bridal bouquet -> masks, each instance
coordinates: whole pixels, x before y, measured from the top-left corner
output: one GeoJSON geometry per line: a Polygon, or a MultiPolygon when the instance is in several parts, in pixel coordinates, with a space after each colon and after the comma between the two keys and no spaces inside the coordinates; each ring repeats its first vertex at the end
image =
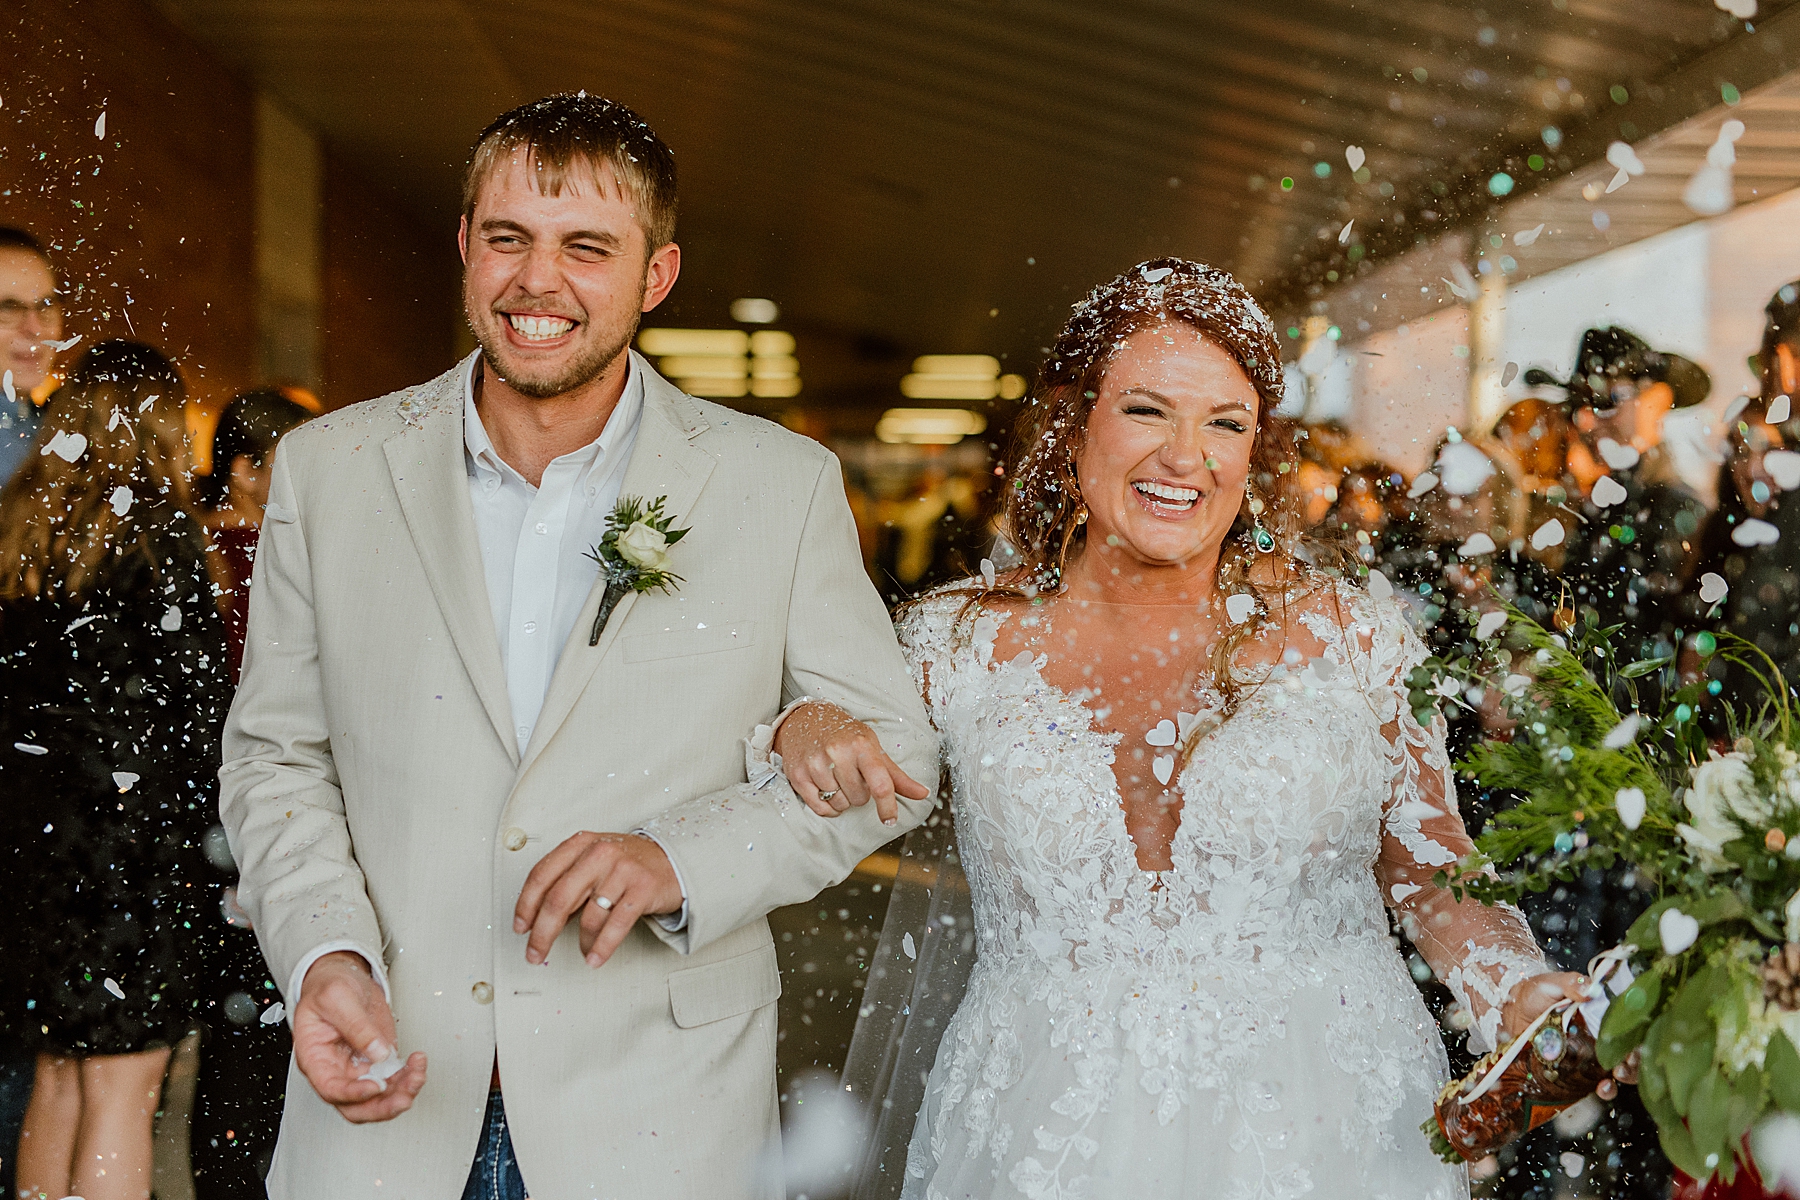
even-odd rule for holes
{"type": "MultiPolygon", "coordinates": [[[[1762,1165],[1762,1179],[1780,1175],[1773,1158],[1800,1137],[1800,753],[1800,729],[1780,672],[1751,645],[1728,635],[1699,634],[1702,656],[1722,655],[1760,679],[1767,698],[1757,713],[1726,713],[1730,737],[1709,739],[1695,713],[1719,685],[1680,681],[1667,657],[1620,663],[1607,630],[1588,623],[1553,633],[1513,609],[1481,617],[1468,655],[1428,660],[1409,677],[1410,703],[1426,719],[1439,701],[1501,714],[1511,729],[1488,738],[1459,767],[1484,785],[1516,791],[1524,798],[1492,819],[1471,856],[1438,877],[1458,894],[1509,902],[1592,868],[1627,867],[1661,895],[1631,926],[1625,944],[1605,957],[1605,984],[1579,1009],[1597,1035],[1594,1053],[1606,1070],[1638,1053],[1640,1093],[1670,1161],[1695,1179],[1731,1182],[1741,1166],[1762,1165]]],[[[1480,1064],[1468,1084],[1445,1090],[1450,1110],[1483,1080],[1480,1064]]]]}

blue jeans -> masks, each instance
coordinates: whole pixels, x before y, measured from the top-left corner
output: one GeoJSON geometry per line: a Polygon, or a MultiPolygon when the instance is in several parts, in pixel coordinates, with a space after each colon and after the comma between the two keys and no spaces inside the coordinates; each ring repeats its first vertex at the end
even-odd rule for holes
{"type": "Polygon", "coordinates": [[[527,1200],[527,1193],[518,1167],[506,1121],[501,1092],[497,1089],[491,1091],[484,1126],[462,1200],[527,1200]]]}

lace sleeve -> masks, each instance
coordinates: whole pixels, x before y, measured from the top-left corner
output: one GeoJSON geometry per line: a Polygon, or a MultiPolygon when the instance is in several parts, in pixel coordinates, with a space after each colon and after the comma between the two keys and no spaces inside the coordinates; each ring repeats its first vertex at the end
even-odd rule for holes
{"type": "Polygon", "coordinates": [[[933,695],[933,667],[941,663],[940,673],[948,670],[958,618],[966,603],[966,597],[941,594],[930,594],[914,602],[905,609],[896,627],[899,643],[934,725],[939,727],[938,697],[933,695]]]}
{"type": "Polygon", "coordinates": [[[1516,983],[1549,970],[1521,911],[1510,905],[1487,905],[1468,897],[1458,902],[1448,888],[1436,887],[1432,878],[1474,848],[1459,814],[1442,716],[1434,716],[1428,728],[1418,723],[1406,701],[1405,678],[1426,652],[1398,612],[1377,612],[1372,631],[1377,662],[1384,666],[1381,701],[1385,704],[1383,732],[1391,751],[1393,794],[1385,811],[1376,875],[1385,902],[1394,910],[1406,935],[1473,1018],[1469,1048],[1479,1053],[1494,1047],[1503,1005],[1516,983]]]}

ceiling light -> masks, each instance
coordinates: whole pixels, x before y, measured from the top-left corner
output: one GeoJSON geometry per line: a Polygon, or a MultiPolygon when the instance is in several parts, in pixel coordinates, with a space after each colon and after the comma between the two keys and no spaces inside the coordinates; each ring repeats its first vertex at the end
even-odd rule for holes
{"type": "Polygon", "coordinates": [[[751,334],[749,340],[749,349],[751,354],[758,357],[791,355],[795,353],[796,343],[792,334],[780,331],[764,330],[751,334]]]}
{"type": "Polygon", "coordinates": [[[742,330],[657,328],[641,330],[638,340],[639,349],[645,354],[657,357],[673,355],[743,355],[749,347],[749,335],[742,330]]]}
{"type": "Polygon", "coordinates": [[[1022,398],[1027,390],[1027,382],[1023,375],[1015,374],[1004,374],[998,381],[998,394],[1000,399],[1013,400],[1022,398]]]}
{"type": "Polygon", "coordinates": [[[774,301],[764,298],[740,298],[733,301],[729,307],[732,320],[747,324],[771,324],[779,318],[780,312],[778,305],[774,301]]]}
{"type": "Polygon", "coordinates": [[[994,399],[998,393],[998,379],[993,377],[983,378],[964,378],[914,373],[903,377],[900,384],[901,393],[909,399],[961,400],[966,401],[994,399]]]}
{"type": "Polygon", "coordinates": [[[698,376],[677,378],[675,382],[683,391],[696,396],[719,398],[742,397],[749,391],[747,380],[743,377],[698,376]]]}
{"type": "Polygon", "coordinates": [[[958,443],[964,437],[980,433],[986,429],[986,419],[982,414],[962,409],[895,408],[886,411],[877,424],[876,433],[879,440],[886,443],[932,444],[946,445],[958,443]]]}
{"type": "Polygon", "coordinates": [[[784,398],[799,395],[801,388],[801,381],[797,376],[773,377],[759,375],[752,378],[750,385],[750,394],[760,398],[784,398]]]}
{"type": "Polygon", "coordinates": [[[725,378],[743,378],[748,372],[749,360],[741,355],[714,355],[684,354],[664,357],[659,364],[663,373],[671,377],[684,379],[700,377],[725,378]]]}
{"type": "Polygon", "coordinates": [[[994,379],[1001,373],[999,360],[989,355],[970,354],[966,355],[927,355],[916,358],[913,364],[913,374],[962,379],[994,379]]]}
{"type": "Polygon", "coordinates": [[[757,378],[780,378],[798,376],[798,360],[790,355],[771,356],[757,356],[750,360],[751,374],[757,378]]]}

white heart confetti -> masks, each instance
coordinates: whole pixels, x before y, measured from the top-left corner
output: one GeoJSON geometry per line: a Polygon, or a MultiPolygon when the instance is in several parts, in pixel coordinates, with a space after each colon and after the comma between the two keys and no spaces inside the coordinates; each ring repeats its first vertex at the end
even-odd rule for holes
{"type": "Polygon", "coordinates": [[[1514,244],[1521,247],[1531,246],[1539,237],[1545,228],[1545,224],[1541,223],[1531,229],[1519,231],[1513,235],[1514,244]]]}
{"type": "Polygon", "coordinates": [[[1175,759],[1173,755],[1156,756],[1153,762],[1153,773],[1160,784],[1167,786],[1172,776],[1175,763],[1175,759]]]}
{"type": "Polygon", "coordinates": [[[1753,18],[1758,10],[1758,0],[1715,0],[1716,7],[1741,20],[1747,21],[1753,18]]]}
{"type": "Polygon", "coordinates": [[[1350,240],[1354,223],[1353,219],[1346,223],[1340,231],[1337,239],[1340,245],[1347,245],[1350,240]]]}
{"type": "Polygon", "coordinates": [[[1168,719],[1163,719],[1153,728],[1145,734],[1145,740],[1149,745],[1157,747],[1169,747],[1175,745],[1177,740],[1177,729],[1175,723],[1168,719]]]}
{"type": "Polygon", "coordinates": [[[1718,603],[1728,594],[1729,586],[1726,580],[1716,572],[1706,572],[1702,577],[1699,592],[1701,599],[1709,605],[1718,603]]]}
{"type": "Polygon", "coordinates": [[[1184,741],[1188,738],[1199,723],[1199,714],[1184,712],[1178,712],[1177,717],[1179,738],[1184,741]]]}
{"type": "Polygon", "coordinates": [[[159,623],[161,629],[168,632],[178,631],[182,622],[182,614],[179,606],[169,605],[166,609],[159,623]]]}
{"type": "Polygon", "coordinates": [[[1736,545],[1748,547],[1774,544],[1779,541],[1780,535],[1778,529],[1772,524],[1756,519],[1749,519],[1732,529],[1731,539],[1736,545]]]}
{"type": "Polygon", "coordinates": [[[1518,375],[1519,368],[1517,363],[1513,361],[1507,361],[1503,368],[1501,382],[1503,387],[1509,386],[1518,375]]]}
{"type": "Polygon", "coordinates": [[[1395,903],[1401,904],[1423,890],[1421,885],[1406,883],[1392,885],[1390,892],[1395,903]]]}
{"type": "Polygon", "coordinates": [[[996,570],[993,563],[990,559],[984,558],[979,563],[979,571],[985,588],[991,589],[995,586],[996,570]]]}
{"type": "Polygon", "coordinates": [[[906,956],[910,960],[916,960],[917,956],[916,946],[912,934],[908,932],[903,935],[902,944],[902,949],[906,956]]]}
{"type": "Polygon", "coordinates": [[[1606,155],[1608,163],[1631,176],[1637,176],[1645,173],[1645,166],[1632,147],[1623,141],[1614,141],[1609,145],[1606,155]]]}
{"type": "Polygon", "coordinates": [[[125,999],[125,993],[120,984],[110,977],[106,977],[103,981],[103,988],[116,998],[121,1000],[125,999]]]}
{"type": "Polygon", "coordinates": [[[136,773],[121,771],[111,773],[111,778],[120,793],[128,793],[141,777],[136,773]]]}
{"type": "Polygon", "coordinates": [[[1497,548],[1491,536],[1485,533],[1477,533],[1470,536],[1458,549],[1458,556],[1463,557],[1469,557],[1484,554],[1493,553],[1497,548]]]}
{"type": "Polygon", "coordinates": [[[1774,482],[1785,491],[1793,490],[1800,486],[1800,453],[1784,450],[1771,450],[1764,455],[1764,467],[1774,482]]]}
{"type": "Polygon", "coordinates": [[[263,1011],[259,1018],[261,1025],[272,1026],[282,1021],[285,1015],[284,1003],[277,1001],[263,1011]]]}
{"type": "Polygon", "coordinates": [[[1692,946],[1697,939],[1700,927],[1697,919],[1675,908],[1668,908],[1660,915],[1658,928],[1664,953],[1671,956],[1678,954],[1692,946]]]}
{"type": "Polygon", "coordinates": [[[1477,626],[1477,636],[1479,640],[1485,640],[1492,636],[1508,621],[1508,615],[1505,611],[1497,610],[1483,615],[1480,619],[1477,626]]]}
{"type": "Polygon", "coordinates": [[[122,517],[128,514],[134,499],[132,491],[128,486],[120,485],[113,490],[109,497],[109,503],[115,515],[122,517]]]}
{"type": "Polygon", "coordinates": [[[1562,544],[1565,537],[1565,530],[1560,521],[1552,517],[1536,530],[1531,536],[1530,542],[1533,548],[1539,550],[1562,544]]]}
{"type": "Polygon", "coordinates": [[[1627,490],[1609,475],[1599,477],[1592,490],[1591,498],[1597,507],[1605,508],[1622,502],[1628,498],[1627,490]]]}
{"type": "Polygon", "coordinates": [[[1250,617],[1256,606],[1255,598],[1251,595],[1246,593],[1236,593],[1226,599],[1225,606],[1228,617],[1234,623],[1243,623],[1250,617]]]}
{"type": "Polygon", "coordinates": [[[1394,591],[1392,583],[1380,570],[1370,570],[1366,583],[1368,594],[1374,599],[1384,601],[1392,597],[1394,591]]]}
{"type": "Polygon", "coordinates": [[[87,448],[88,440],[83,434],[58,431],[40,450],[40,455],[54,454],[72,464],[80,458],[87,448]]]}
{"type": "Polygon", "coordinates": [[[1767,419],[1770,424],[1781,424],[1787,421],[1791,414],[1791,400],[1787,394],[1779,394],[1769,405],[1767,411],[1767,419]]]}
{"type": "Polygon", "coordinates": [[[1351,145],[1346,148],[1345,155],[1346,161],[1353,172],[1360,170],[1366,160],[1365,151],[1359,146],[1351,145]]]}
{"type": "Polygon", "coordinates": [[[1633,787],[1619,789],[1615,795],[1615,811],[1626,828],[1633,831],[1638,829],[1646,812],[1646,797],[1641,789],[1633,787]]]}
{"type": "Polygon", "coordinates": [[[1147,282],[1153,284],[1161,282],[1172,274],[1172,268],[1155,268],[1142,271],[1142,278],[1147,282]]]}
{"type": "Polygon", "coordinates": [[[1417,499],[1425,495],[1438,484],[1439,480],[1436,474],[1428,470],[1421,473],[1414,480],[1407,494],[1409,499],[1417,499]]]}
{"type": "Polygon", "coordinates": [[[97,119],[94,126],[94,136],[98,139],[104,139],[106,130],[106,113],[103,109],[97,119]]]}
{"type": "Polygon", "coordinates": [[[1616,442],[1612,439],[1602,437],[1597,445],[1602,458],[1611,469],[1618,470],[1629,469],[1637,464],[1641,456],[1634,447],[1616,442]]]}
{"type": "Polygon", "coordinates": [[[1559,1156],[1559,1161],[1565,1174],[1570,1178],[1577,1178],[1581,1175],[1585,1165],[1585,1159],[1583,1155],[1572,1151],[1564,1151],[1559,1156]]]}
{"type": "Polygon", "coordinates": [[[1641,722],[1639,714],[1633,713],[1626,716],[1606,734],[1603,740],[1603,746],[1608,749],[1621,749],[1634,741],[1641,722]]]}

